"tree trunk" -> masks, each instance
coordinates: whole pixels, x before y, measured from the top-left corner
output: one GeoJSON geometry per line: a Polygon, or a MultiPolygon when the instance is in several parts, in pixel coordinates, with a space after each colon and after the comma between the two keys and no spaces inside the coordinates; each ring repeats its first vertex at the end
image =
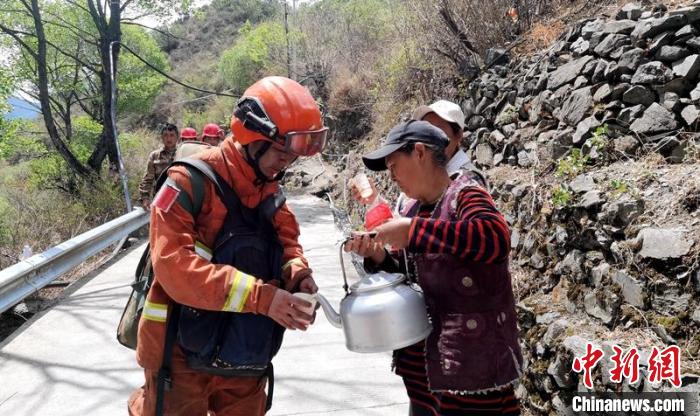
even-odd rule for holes
{"type": "MultiPolygon", "coordinates": [[[[100,34],[99,45],[102,70],[100,72],[101,90],[102,96],[103,126],[101,135],[88,161],[89,166],[98,173],[106,156],[109,161],[111,171],[118,171],[119,164],[116,143],[115,130],[112,123],[117,123],[112,114],[116,114],[112,107],[116,105],[117,97],[113,97],[112,82],[116,82],[116,76],[119,51],[119,44],[121,37],[120,21],[121,17],[120,1],[112,0],[109,4],[109,22],[102,19],[97,15],[93,15],[94,20],[99,20],[101,24],[96,24],[100,34]],[[110,58],[110,45],[114,42],[111,52],[110,58]]],[[[91,6],[91,13],[95,10],[91,6]]]]}
{"type": "Polygon", "coordinates": [[[61,138],[55,123],[52,111],[49,97],[47,64],[46,60],[47,50],[47,43],[38,3],[38,0],[31,0],[32,13],[37,37],[37,52],[36,56],[40,107],[48,134],[52,143],[58,152],[68,165],[71,170],[84,177],[88,177],[90,172],[73,154],[61,138]]]}

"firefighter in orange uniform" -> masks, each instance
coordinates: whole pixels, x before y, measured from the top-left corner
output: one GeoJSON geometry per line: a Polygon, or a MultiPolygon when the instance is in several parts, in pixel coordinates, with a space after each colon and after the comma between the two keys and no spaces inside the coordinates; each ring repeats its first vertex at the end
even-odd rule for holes
{"type": "Polygon", "coordinates": [[[314,318],[299,310],[311,305],[291,294],[295,292],[315,293],[317,288],[298,240],[299,227],[294,215],[285,203],[279,203],[280,190],[277,181],[286,168],[298,157],[311,156],[323,150],[327,133],[318,106],[308,90],[295,81],[282,77],[266,77],[249,87],[237,104],[231,125],[235,140],[229,136],[221,145],[196,154],[195,158],[207,163],[230,190],[225,204],[220,197],[222,191],[211,181],[204,180],[202,204],[198,214],[191,214],[187,201],[196,200],[195,175],[184,166],[173,166],[168,173],[168,179],[154,199],[151,214],[150,239],[155,279],[147,298],[138,332],[137,361],[145,370],[145,385],[133,393],[129,401],[129,415],[156,415],[159,378],[164,379],[162,390],[162,415],[206,416],[209,411],[219,416],[262,416],[268,406],[265,385],[275,379],[271,373],[271,359],[280,347],[283,330],[304,330],[314,318]],[[170,319],[178,323],[171,359],[164,361],[164,348],[170,319]],[[262,211],[269,213],[267,226],[262,211]]]}

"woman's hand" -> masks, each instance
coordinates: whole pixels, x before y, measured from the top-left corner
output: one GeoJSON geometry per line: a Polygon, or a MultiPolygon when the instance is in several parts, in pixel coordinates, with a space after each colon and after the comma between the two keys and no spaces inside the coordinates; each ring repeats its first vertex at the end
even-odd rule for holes
{"type": "Polygon", "coordinates": [[[383,262],[386,255],[386,253],[382,245],[377,242],[372,236],[375,234],[363,233],[353,233],[352,238],[348,239],[344,245],[344,251],[349,252],[353,252],[365,258],[370,258],[374,263],[379,264],[383,262]]]}
{"type": "Polygon", "coordinates": [[[377,233],[377,234],[374,240],[381,245],[389,245],[395,249],[402,249],[407,247],[409,242],[409,233],[411,225],[411,218],[394,218],[377,227],[373,231],[377,233]]]}

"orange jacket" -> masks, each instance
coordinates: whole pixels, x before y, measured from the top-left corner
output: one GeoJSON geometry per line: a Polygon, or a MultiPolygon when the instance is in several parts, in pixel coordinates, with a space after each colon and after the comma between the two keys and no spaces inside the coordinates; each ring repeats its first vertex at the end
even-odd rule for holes
{"type": "MultiPolygon", "coordinates": [[[[151,209],[150,236],[152,262],[155,279],[147,297],[138,333],[137,360],[142,367],[154,370],[161,366],[167,311],[172,301],[197,308],[216,311],[245,312],[266,314],[277,288],[228,265],[210,263],[209,247],[213,247],[219,230],[223,224],[227,211],[210,181],[205,180],[205,191],[201,210],[196,220],[176,201],[166,211],[154,205],[151,209]]],[[[197,154],[196,158],[206,161],[232,188],[246,207],[256,207],[264,198],[279,190],[276,182],[257,186],[254,181],[256,177],[252,168],[244,159],[240,146],[231,139],[227,139],[218,147],[209,149],[197,154]]],[[[294,291],[301,280],[312,274],[298,241],[299,227],[294,215],[286,204],[278,210],[273,221],[284,249],[283,281],[286,290],[294,291]]],[[[185,167],[178,166],[169,170],[168,177],[175,181],[181,192],[192,195],[188,172],[185,167]]]]}

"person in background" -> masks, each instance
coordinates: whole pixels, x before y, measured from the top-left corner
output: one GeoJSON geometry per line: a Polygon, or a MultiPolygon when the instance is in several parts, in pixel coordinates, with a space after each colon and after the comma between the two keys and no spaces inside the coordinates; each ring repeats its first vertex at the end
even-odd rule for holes
{"type": "MultiPolygon", "coordinates": [[[[188,158],[198,153],[211,147],[210,143],[204,141],[206,131],[203,132],[202,140],[199,138],[195,129],[191,127],[183,128],[181,135],[181,141],[177,148],[174,159],[179,160],[184,158],[188,158]]],[[[205,127],[205,131],[208,125],[205,127]]]]}
{"type": "Polygon", "coordinates": [[[456,415],[520,415],[520,405],[514,394],[514,385],[520,377],[523,360],[518,341],[517,318],[509,268],[510,234],[506,221],[496,208],[490,195],[474,176],[458,171],[450,176],[445,148],[451,143],[443,131],[425,121],[411,121],[396,126],[388,134],[381,148],[364,156],[363,161],[367,169],[375,171],[389,170],[392,179],[408,197],[398,218],[393,218],[373,230],[377,235],[358,234],[345,245],[345,250],[354,252],[365,258],[365,269],[371,273],[379,271],[407,273],[418,282],[423,291],[433,330],[426,340],[396,351],[394,355],[395,372],[403,379],[410,401],[410,416],[456,415]],[[406,256],[385,250],[386,245],[405,252],[406,256]]]}
{"type": "Polygon", "coordinates": [[[153,195],[155,182],[160,175],[172,162],[174,158],[178,139],[178,130],[176,126],[167,122],[161,129],[160,135],[161,135],[162,146],[149,154],[146,169],[138,188],[140,196],[140,202],[144,209],[149,210],[153,195]]]}
{"type": "Polygon", "coordinates": [[[222,142],[226,137],[225,128],[220,125],[219,126],[219,142],[222,142]]]}
{"type": "MultiPolygon", "coordinates": [[[[443,131],[449,139],[449,143],[445,150],[448,162],[446,167],[448,174],[453,175],[460,171],[472,176],[484,189],[489,190],[488,183],[484,174],[474,166],[465,151],[460,148],[465,126],[465,116],[459,105],[453,102],[445,100],[438,100],[429,105],[423,105],[418,107],[412,112],[411,119],[426,121],[443,131]]],[[[374,197],[361,198],[354,187],[351,188],[352,195],[355,200],[364,205],[368,205],[374,197]]],[[[396,201],[395,208],[397,213],[405,203],[405,195],[401,194],[396,201]]],[[[376,189],[371,177],[370,179],[372,188],[376,189]]]]}
{"type": "Polygon", "coordinates": [[[187,127],[182,129],[180,137],[181,141],[181,142],[190,141],[195,141],[198,139],[197,130],[191,127],[187,127]]]}
{"type": "Polygon", "coordinates": [[[223,140],[223,131],[217,124],[210,123],[206,125],[205,124],[201,138],[202,139],[198,139],[195,132],[194,138],[181,142],[177,149],[175,156],[175,160],[179,160],[183,158],[187,158],[196,154],[213,146],[218,146],[223,140]]]}
{"type": "Polygon", "coordinates": [[[472,172],[478,182],[486,189],[489,189],[484,175],[473,164],[467,155],[461,148],[461,142],[463,137],[465,125],[465,116],[459,105],[453,102],[445,100],[438,100],[427,106],[420,106],[413,111],[411,118],[414,120],[421,120],[426,121],[439,128],[446,134],[449,139],[449,143],[445,150],[448,161],[446,168],[450,176],[460,170],[472,172]]]}
{"type": "Polygon", "coordinates": [[[202,134],[201,141],[202,141],[212,146],[218,146],[220,142],[224,140],[224,134],[222,129],[216,124],[212,123],[209,123],[204,126],[202,134]]]}

